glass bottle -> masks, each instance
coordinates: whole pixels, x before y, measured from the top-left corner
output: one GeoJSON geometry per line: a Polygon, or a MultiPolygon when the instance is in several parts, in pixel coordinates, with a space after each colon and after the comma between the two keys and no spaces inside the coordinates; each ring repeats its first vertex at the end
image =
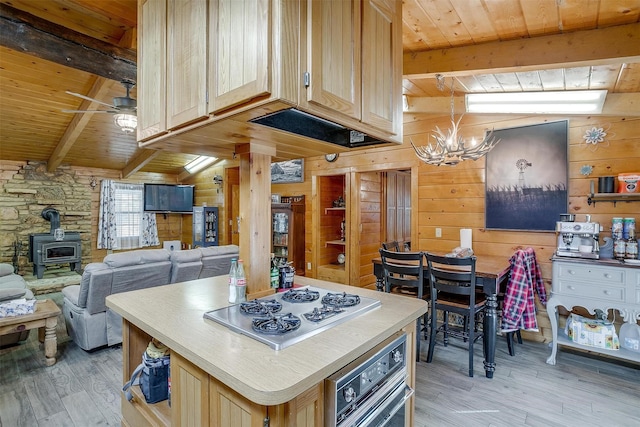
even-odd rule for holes
{"type": "Polygon", "coordinates": [[[232,258],[228,281],[229,287],[229,296],[228,301],[231,303],[237,303],[237,292],[236,288],[237,282],[237,275],[238,263],[236,258],[232,258]]]}
{"type": "Polygon", "coordinates": [[[246,281],[244,269],[243,265],[243,261],[240,259],[237,264],[236,279],[236,292],[237,290],[236,302],[238,303],[246,301],[246,281]]]}
{"type": "Polygon", "coordinates": [[[629,229],[629,237],[626,243],[625,252],[625,259],[638,259],[638,242],[635,235],[635,229],[629,229]]]}
{"type": "Polygon", "coordinates": [[[619,259],[617,260],[622,260],[625,258],[626,250],[626,242],[622,236],[622,233],[620,233],[615,235],[614,246],[614,258],[619,259]]]}

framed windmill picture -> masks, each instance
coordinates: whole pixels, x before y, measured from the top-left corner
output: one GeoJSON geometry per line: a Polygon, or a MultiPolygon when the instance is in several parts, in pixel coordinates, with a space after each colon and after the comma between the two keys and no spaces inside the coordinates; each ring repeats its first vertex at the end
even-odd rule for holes
{"type": "Polygon", "coordinates": [[[554,231],[560,214],[568,212],[568,121],[553,122],[499,130],[494,130],[494,136],[501,141],[486,155],[485,228],[490,229],[542,231],[554,231]]]}

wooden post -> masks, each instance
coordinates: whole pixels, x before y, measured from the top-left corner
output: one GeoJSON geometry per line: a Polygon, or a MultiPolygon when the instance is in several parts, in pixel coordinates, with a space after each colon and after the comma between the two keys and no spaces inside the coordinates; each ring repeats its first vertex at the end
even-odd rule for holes
{"type": "Polygon", "coordinates": [[[240,192],[239,209],[240,257],[243,261],[247,280],[247,299],[257,298],[274,292],[270,286],[271,219],[271,159],[276,153],[275,144],[253,142],[246,144],[240,144],[236,146],[236,153],[240,159],[240,192]]]}

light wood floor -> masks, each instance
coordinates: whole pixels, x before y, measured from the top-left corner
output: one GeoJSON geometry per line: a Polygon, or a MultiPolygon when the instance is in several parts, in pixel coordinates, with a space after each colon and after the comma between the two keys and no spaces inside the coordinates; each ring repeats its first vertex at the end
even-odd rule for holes
{"type": "MultiPolygon", "coordinates": [[[[454,341],[446,348],[438,341],[433,363],[425,364],[427,344],[422,345],[422,360],[417,367],[416,402],[416,426],[588,426],[640,426],[640,366],[626,366],[566,351],[559,351],[556,366],[547,365],[545,361],[550,352],[547,345],[528,342],[517,346],[514,358],[508,355],[505,340],[498,338],[497,369],[493,379],[486,379],[482,364],[482,342],[478,342],[475,349],[474,378],[467,377],[467,351],[454,341]]],[[[37,340],[37,334],[32,332],[27,342],[10,348],[0,349],[0,427],[37,426],[120,426],[121,347],[86,352],[78,348],[66,335],[64,320],[60,315],[58,330],[58,362],[52,367],[45,367],[42,347],[37,340]]],[[[38,298],[51,298],[61,305],[61,293],[53,293],[38,298]]]]}

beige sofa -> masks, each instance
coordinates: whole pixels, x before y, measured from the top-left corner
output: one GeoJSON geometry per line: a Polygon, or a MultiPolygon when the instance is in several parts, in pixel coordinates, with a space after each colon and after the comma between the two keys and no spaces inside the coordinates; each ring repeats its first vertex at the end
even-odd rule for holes
{"type": "Polygon", "coordinates": [[[69,336],[84,350],[91,350],[99,347],[116,345],[122,342],[122,322],[120,316],[110,310],[106,306],[105,300],[108,295],[123,292],[227,274],[231,263],[231,259],[239,256],[239,248],[236,244],[170,252],[164,249],[154,249],[138,250],[107,255],[102,262],[89,264],[85,267],[80,284],[65,287],[62,291],[64,297],[63,312],[69,336]]]}

